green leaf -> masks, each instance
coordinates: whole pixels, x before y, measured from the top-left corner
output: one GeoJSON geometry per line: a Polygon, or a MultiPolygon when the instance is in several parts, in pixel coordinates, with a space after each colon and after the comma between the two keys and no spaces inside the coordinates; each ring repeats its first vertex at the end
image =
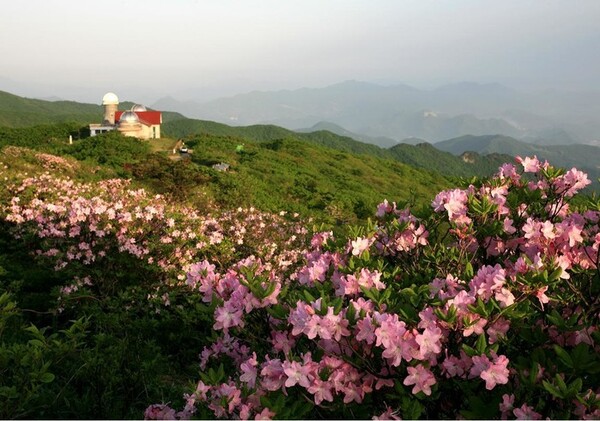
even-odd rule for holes
{"type": "Polygon", "coordinates": [[[15,399],[19,397],[19,393],[17,391],[15,386],[7,387],[9,386],[0,386],[0,396],[2,396],[9,399],[15,399]]]}
{"type": "Polygon", "coordinates": [[[225,376],[224,366],[222,362],[219,366],[217,373],[217,377],[216,382],[217,384],[223,381],[225,376]]]}
{"type": "Polygon", "coordinates": [[[463,351],[469,356],[471,357],[479,355],[477,351],[473,348],[463,343],[462,346],[463,351]]]}
{"type": "Polygon", "coordinates": [[[558,345],[553,345],[553,348],[555,352],[559,358],[567,367],[572,368],[573,368],[573,361],[571,357],[568,352],[558,345]]]}
{"type": "Polygon", "coordinates": [[[485,353],[487,346],[487,341],[483,332],[478,338],[476,342],[476,350],[481,354],[485,354],[485,353]]]}
{"type": "Polygon", "coordinates": [[[555,377],[559,389],[564,396],[568,391],[567,385],[559,374],[556,374],[555,377]]]}
{"type": "Polygon", "coordinates": [[[410,398],[405,396],[402,400],[401,409],[403,419],[419,419],[424,410],[423,405],[415,399],[410,398]]]}
{"type": "Polygon", "coordinates": [[[50,383],[55,380],[55,375],[49,372],[44,372],[40,377],[40,381],[43,383],[50,383]]]}
{"type": "Polygon", "coordinates": [[[546,380],[543,380],[543,385],[544,389],[554,396],[560,399],[564,399],[564,397],[562,393],[551,383],[546,380]]]}
{"type": "Polygon", "coordinates": [[[577,393],[581,391],[583,384],[583,380],[579,377],[573,381],[569,386],[569,394],[572,396],[576,395],[577,393]]]}
{"type": "Polygon", "coordinates": [[[315,299],[306,289],[302,291],[308,303],[316,301],[315,300],[315,299]]]}
{"type": "Polygon", "coordinates": [[[465,266],[465,268],[464,275],[466,279],[470,279],[473,278],[474,274],[473,266],[472,266],[471,262],[467,262],[465,266]]]}
{"type": "Polygon", "coordinates": [[[551,273],[548,277],[550,282],[554,282],[554,281],[558,280],[563,271],[561,267],[559,267],[551,273]]]}
{"type": "Polygon", "coordinates": [[[354,306],[355,305],[349,305],[347,308],[346,314],[346,318],[350,323],[352,325],[355,323],[356,319],[356,310],[354,306]]]}
{"type": "Polygon", "coordinates": [[[270,296],[275,290],[276,288],[276,283],[274,282],[270,283],[269,283],[265,291],[264,289],[262,295],[260,298],[263,299],[270,296]]]}
{"type": "Polygon", "coordinates": [[[261,396],[260,399],[261,406],[271,409],[273,406],[272,402],[270,400],[267,396],[261,396]]]}
{"type": "Polygon", "coordinates": [[[38,348],[42,348],[46,346],[45,345],[41,340],[37,339],[32,339],[28,341],[29,344],[33,346],[38,348]]]}
{"type": "Polygon", "coordinates": [[[284,307],[280,304],[276,304],[276,305],[268,307],[266,309],[269,314],[275,318],[280,319],[286,319],[288,314],[288,313],[285,307],[284,307]]]}

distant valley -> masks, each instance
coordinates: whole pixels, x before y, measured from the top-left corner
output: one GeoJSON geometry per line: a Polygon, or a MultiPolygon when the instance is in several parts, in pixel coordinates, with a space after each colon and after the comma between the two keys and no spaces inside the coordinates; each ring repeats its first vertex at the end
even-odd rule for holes
{"type": "Polygon", "coordinates": [[[205,102],[179,101],[173,98],[164,98],[152,105],[156,108],[177,111],[189,117],[235,125],[272,124],[295,130],[303,130],[327,122],[364,137],[365,141],[383,146],[399,143],[408,138],[420,138],[432,143],[465,135],[482,135],[499,134],[512,137],[529,143],[553,145],[581,143],[590,144],[600,141],[600,92],[577,93],[556,91],[522,92],[497,84],[459,83],[428,90],[417,89],[406,85],[385,86],[357,81],[348,81],[325,87],[275,91],[257,91],[205,102]]]}

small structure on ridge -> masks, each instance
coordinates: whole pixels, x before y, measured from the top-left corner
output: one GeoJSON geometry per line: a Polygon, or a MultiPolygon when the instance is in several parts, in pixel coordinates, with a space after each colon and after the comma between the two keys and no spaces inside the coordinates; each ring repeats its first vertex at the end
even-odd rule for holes
{"type": "Polygon", "coordinates": [[[162,113],[159,111],[148,111],[145,106],[138,104],[134,105],[130,110],[122,111],[118,110],[119,99],[114,93],[110,92],[103,96],[102,104],[104,107],[104,115],[102,124],[90,124],[89,129],[92,136],[114,130],[121,132],[124,136],[132,136],[141,139],[154,139],[160,138],[160,129],[162,122],[162,113]]]}

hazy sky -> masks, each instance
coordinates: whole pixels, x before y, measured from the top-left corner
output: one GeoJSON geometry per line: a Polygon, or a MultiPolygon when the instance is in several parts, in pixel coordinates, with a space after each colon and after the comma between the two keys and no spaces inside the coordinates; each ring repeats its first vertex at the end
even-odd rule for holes
{"type": "Polygon", "coordinates": [[[520,88],[600,88],[600,0],[499,0],[495,1],[479,0],[262,0],[114,0],[94,1],[72,0],[15,0],[3,2],[0,13],[0,89],[31,96],[59,96],[64,98],[99,102],[103,93],[112,89],[121,96],[150,101],[169,94],[180,99],[205,98],[248,91],[322,86],[350,79],[385,83],[407,83],[421,88],[462,81],[497,82],[520,88]]]}

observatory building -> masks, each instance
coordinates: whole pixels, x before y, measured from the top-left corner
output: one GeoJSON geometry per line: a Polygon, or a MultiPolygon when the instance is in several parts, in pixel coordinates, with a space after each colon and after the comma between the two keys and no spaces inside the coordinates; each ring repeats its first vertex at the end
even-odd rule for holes
{"type": "Polygon", "coordinates": [[[104,115],[102,124],[90,124],[89,129],[92,136],[114,130],[117,130],[126,136],[132,136],[141,139],[149,139],[160,138],[160,129],[162,121],[162,113],[159,111],[148,111],[143,105],[137,104],[133,106],[130,110],[122,111],[118,111],[119,99],[114,93],[110,92],[103,96],[102,104],[104,108],[104,115]]]}

